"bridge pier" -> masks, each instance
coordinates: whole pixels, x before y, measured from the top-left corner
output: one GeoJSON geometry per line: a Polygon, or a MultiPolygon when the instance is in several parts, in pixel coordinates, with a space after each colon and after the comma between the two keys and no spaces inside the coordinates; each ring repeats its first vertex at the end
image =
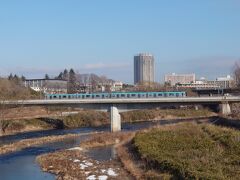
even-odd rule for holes
{"type": "Polygon", "coordinates": [[[113,106],[112,105],[110,109],[111,125],[111,132],[116,132],[121,131],[121,117],[117,108],[118,107],[113,106]]]}
{"type": "Polygon", "coordinates": [[[221,114],[226,115],[232,114],[231,113],[231,108],[228,102],[225,102],[219,105],[220,106],[220,110],[221,114]]]}

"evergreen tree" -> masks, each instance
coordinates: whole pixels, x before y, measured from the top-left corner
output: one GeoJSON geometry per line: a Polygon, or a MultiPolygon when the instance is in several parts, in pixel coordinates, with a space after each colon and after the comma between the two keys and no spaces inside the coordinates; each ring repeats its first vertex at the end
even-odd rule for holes
{"type": "Polygon", "coordinates": [[[57,79],[62,80],[64,79],[64,75],[63,72],[60,72],[60,73],[57,78],[57,79]]]}
{"type": "Polygon", "coordinates": [[[50,79],[48,74],[45,74],[45,78],[46,80],[50,79]]]}
{"type": "Polygon", "coordinates": [[[76,93],[76,75],[73,69],[70,69],[69,74],[68,82],[67,87],[68,85],[67,90],[69,94],[76,93]]]}
{"type": "Polygon", "coordinates": [[[13,76],[11,72],[9,76],[8,75],[8,80],[13,80],[13,76]]]}
{"type": "Polygon", "coordinates": [[[21,79],[15,74],[11,80],[17,85],[21,85],[21,79]]]}
{"type": "Polygon", "coordinates": [[[25,81],[26,79],[26,77],[22,75],[21,78],[22,81],[25,81]]]}
{"type": "Polygon", "coordinates": [[[68,70],[66,68],[63,73],[63,80],[68,80],[69,76],[68,70]]]}

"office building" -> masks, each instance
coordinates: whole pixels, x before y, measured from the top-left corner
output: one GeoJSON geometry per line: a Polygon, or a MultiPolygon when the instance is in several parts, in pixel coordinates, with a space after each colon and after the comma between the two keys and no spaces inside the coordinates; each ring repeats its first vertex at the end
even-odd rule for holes
{"type": "Polygon", "coordinates": [[[141,53],[135,56],[134,57],[134,84],[136,84],[148,82],[154,82],[154,59],[153,55],[146,53],[141,53]]]}
{"type": "Polygon", "coordinates": [[[28,87],[34,90],[34,91],[46,93],[52,94],[59,93],[67,93],[67,82],[66,80],[48,79],[26,79],[24,82],[25,87],[28,87]]]}
{"type": "Polygon", "coordinates": [[[171,73],[173,74],[165,75],[165,83],[167,83],[172,86],[174,86],[178,84],[187,84],[194,83],[195,81],[195,74],[179,74],[171,73]]]}
{"type": "Polygon", "coordinates": [[[177,84],[177,87],[187,88],[196,89],[225,89],[232,88],[233,86],[234,81],[232,77],[229,75],[225,77],[219,77],[215,79],[217,80],[206,80],[205,78],[200,80],[198,80],[192,83],[183,83],[177,84]]]}

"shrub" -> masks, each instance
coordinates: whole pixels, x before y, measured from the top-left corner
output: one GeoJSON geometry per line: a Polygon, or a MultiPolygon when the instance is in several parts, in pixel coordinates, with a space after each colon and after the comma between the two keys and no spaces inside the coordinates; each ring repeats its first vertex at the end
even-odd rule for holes
{"type": "Polygon", "coordinates": [[[230,129],[222,128],[211,125],[199,125],[191,123],[184,123],[179,125],[153,129],[148,132],[139,132],[134,139],[134,145],[137,151],[150,167],[157,169],[162,172],[167,172],[173,174],[176,178],[187,179],[230,179],[228,178],[237,179],[240,175],[240,140],[239,142],[240,132],[230,129]]]}

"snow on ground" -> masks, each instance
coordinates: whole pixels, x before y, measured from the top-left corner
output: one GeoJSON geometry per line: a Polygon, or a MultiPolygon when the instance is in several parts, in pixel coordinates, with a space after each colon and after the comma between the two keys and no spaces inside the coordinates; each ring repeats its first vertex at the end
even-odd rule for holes
{"type": "Polygon", "coordinates": [[[84,169],[88,167],[87,165],[80,163],[80,169],[84,170],[84,169]]]}
{"type": "Polygon", "coordinates": [[[117,175],[112,168],[109,168],[107,172],[108,175],[111,176],[117,176],[117,175]]]}
{"type": "Polygon", "coordinates": [[[84,170],[84,172],[87,177],[88,175],[87,180],[107,180],[110,176],[115,177],[119,175],[115,171],[120,168],[118,168],[114,170],[113,168],[102,169],[98,169],[98,167],[101,163],[94,162],[94,163],[87,160],[72,159],[72,162],[79,164],[81,170],[84,170]],[[93,164],[96,163],[96,166],[93,164]]]}
{"type": "Polygon", "coordinates": [[[68,149],[69,150],[77,150],[81,151],[84,150],[80,147],[76,147],[68,149]]]}
{"type": "Polygon", "coordinates": [[[77,159],[76,159],[72,162],[76,163],[81,161],[77,159]]]}
{"type": "Polygon", "coordinates": [[[95,175],[90,175],[92,176],[88,176],[87,179],[88,180],[96,180],[96,179],[95,175]]]}
{"type": "Polygon", "coordinates": [[[108,178],[108,176],[104,175],[98,176],[98,179],[101,180],[107,180],[108,178]]]}

